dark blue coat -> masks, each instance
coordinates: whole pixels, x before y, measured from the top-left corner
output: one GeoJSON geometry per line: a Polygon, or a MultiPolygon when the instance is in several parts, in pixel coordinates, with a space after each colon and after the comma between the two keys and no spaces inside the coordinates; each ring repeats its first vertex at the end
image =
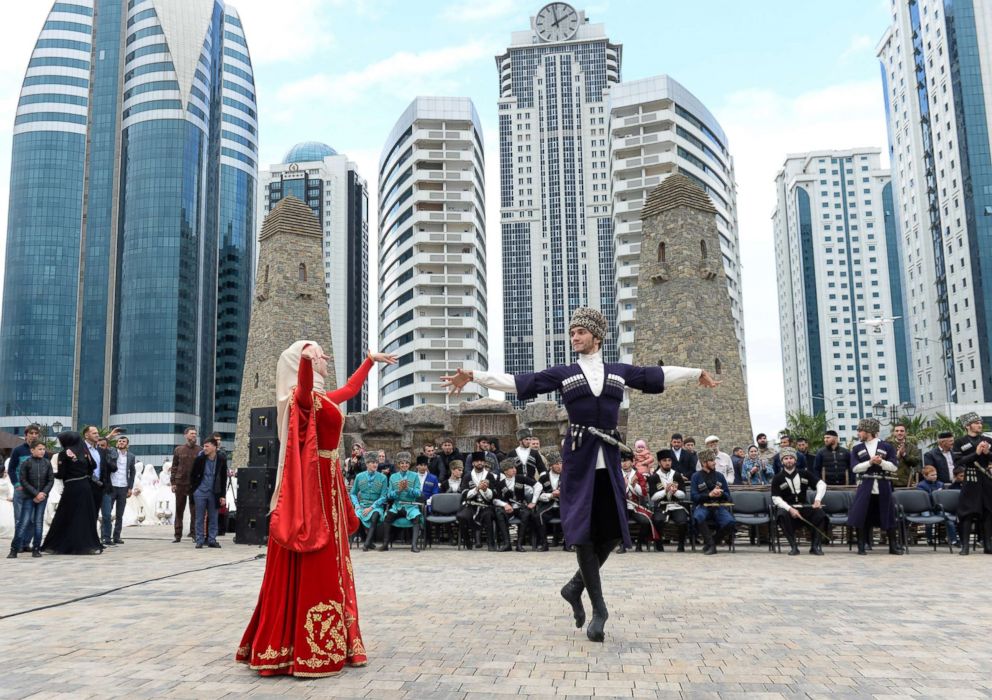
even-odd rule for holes
{"type": "MultiPolygon", "coordinates": [[[[607,432],[616,429],[625,389],[631,388],[650,393],[661,393],[664,389],[664,373],[661,367],[640,367],[619,363],[604,363],[604,387],[599,397],[595,396],[580,366],[576,363],[567,366],[561,365],[537,372],[514,375],[519,400],[533,399],[540,394],[560,391],[571,425],[591,426],[607,432]]],[[[628,529],[624,482],[621,475],[619,449],[587,434],[578,447],[573,449],[571,430],[565,438],[562,453],[563,468],[560,486],[561,524],[566,541],[571,544],[587,544],[591,542],[590,525],[598,450],[602,447],[604,460],[609,471],[621,532],[626,546],[632,546],[628,529]]]]}
{"type": "MultiPolygon", "coordinates": [[[[884,478],[871,478],[875,476],[880,476],[885,473],[880,466],[873,465],[863,474],[848,513],[848,526],[858,528],[863,527],[868,519],[873,483],[878,482],[878,502],[880,527],[887,530],[895,527],[895,514],[892,481],[884,478]]],[[[850,450],[851,469],[861,463],[871,459],[865,443],[858,443],[850,450]]],[[[897,465],[896,449],[890,443],[880,440],[875,454],[880,454],[884,460],[897,465]]]]}

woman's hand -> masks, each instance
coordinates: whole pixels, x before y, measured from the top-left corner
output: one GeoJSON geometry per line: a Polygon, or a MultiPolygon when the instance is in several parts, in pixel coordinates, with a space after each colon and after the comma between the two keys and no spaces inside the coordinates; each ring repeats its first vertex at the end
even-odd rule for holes
{"type": "Polygon", "coordinates": [[[312,361],[316,361],[320,359],[328,359],[327,356],[319,345],[315,344],[309,344],[302,352],[302,356],[311,360],[312,361]]]}
{"type": "Polygon", "coordinates": [[[392,365],[397,363],[398,359],[396,355],[370,351],[368,355],[373,362],[380,363],[384,363],[392,365]]]}

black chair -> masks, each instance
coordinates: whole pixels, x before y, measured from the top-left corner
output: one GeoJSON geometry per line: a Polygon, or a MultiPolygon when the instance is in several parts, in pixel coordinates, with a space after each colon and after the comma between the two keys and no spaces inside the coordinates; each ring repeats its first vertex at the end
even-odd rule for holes
{"type": "MultiPolygon", "coordinates": [[[[456,514],[460,508],[462,498],[460,493],[438,493],[431,498],[431,513],[426,516],[425,532],[426,546],[431,547],[433,542],[432,529],[441,526],[452,525],[456,524],[456,514]]],[[[454,528],[456,547],[460,549],[461,545],[458,533],[458,527],[454,528]]]]}
{"type": "MultiPolygon", "coordinates": [[[[762,491],[741,491],[733,493],[734,508],[733,513],[735,520],[735,525],[743,525],[749,527],[757,527],[761,525],[769,525],[769,536],[768,551],[774,552],[776,545],[781,552],[778,540],[778,534],[776,530],[774,545],[772,541],[773,515],[771,509],[771,501],[769,493],[762,491]]],[[[731,550],[735,549],[734,540],[731,540],[731,550]]]]}
{"type": "MultiPolygon", "coordinates": [[[[932,503],[929,494],[919,489],[895,490],[893,494],[900,527],[900,536],[908,554],[909,550],[908,543],[909,525],[930,525],[938,528],[942,526],[946,529],[947,521],[942,513],[937,513],[937,506],[932,503]]],[[[936,543],[939,533],[939,529],[934,532],[933,547],[935,552],[937,547],[936,543]]],[[[948,546],[953,554],[953,549],[948,538],[948,546]]]]}
{"type": "MultiPolygon", "coordinates": [[[[932,494],[932,499],[935,507],[938,511],[945,519],[946,523],[957,522],[957,514],[960,497],[960,490],[944,489],[932,494]]],[[[978,528],[974,528],[973,536],[977,545],[978,528]]]]}
{"type": "Polygon", "coordinates": [[[849,511],[851,503],[851,493],[847,491],[832,491],[828,489],[820,503],[827,517],[829,525],[833,527],[838,525],[843,527],[850,551],[853,545],[853,530],[847,524],[849,511]]]}

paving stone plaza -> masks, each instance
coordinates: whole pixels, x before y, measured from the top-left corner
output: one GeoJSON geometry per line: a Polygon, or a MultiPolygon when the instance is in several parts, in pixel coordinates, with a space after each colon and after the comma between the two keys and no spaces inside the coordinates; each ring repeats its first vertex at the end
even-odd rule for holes
{"type": "Polygon", "coordinates": [[[992,694],[989,575],[992,557],[962,557],[915,547],[911,555],[893,558],[879,549],[862,558],[835,544],[824,557],[774,555],[743,545],[733,554],[628,553],[612,556],[605,569],[604,587],[611,613],[605,645],[591,643],[574,626],[557,589],[576,567],[573,554],[463,552],[444,546],[427,551],[354,552],[363,633],[370,663],[326,679],[261,678],[232,658],[252,608],[264,568],[259,548],[232,544],[228,536],[219,551],[171,544],[171,526],[126,529],[126,543],[100,556],[4,559],[0,603],[0,655],[5,661],[0,698],[233,698],[246,697],[482,698],[497,695],[595,697],[987,697],[992,694]],[[57,604],[135,583],[116,592],[63,605],[57,604]],[[49,605],[54,607],[11,617],[12,613],[49,605]]]}

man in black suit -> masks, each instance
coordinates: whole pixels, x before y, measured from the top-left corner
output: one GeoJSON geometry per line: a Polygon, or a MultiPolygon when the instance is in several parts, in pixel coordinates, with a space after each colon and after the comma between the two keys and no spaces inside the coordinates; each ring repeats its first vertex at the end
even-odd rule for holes
{"type": "MultiPolygon", "coordinates": [[[[683,437],[679,432],[672,435],[670,443],[672,455],[671,456],[673,467],[687,480],[691,480],[692,476],[697,470],[698,458],[695,452],[683,448],[683,437]]],[[[660,461],[661,451],[656,455],[660,461]]]]}
{"type": "Polygon", "coordinates": [[[97,446],[100,440],[99,429],[95,426],[87,426],[82,433],[86,446],[92,471],[92,478],[91,485],[93,493],[94,504],[97,512],[101,510],[104,494],[108,492],[111,487],[110,476],[112,469],[116,469],[116,465],[111,464],[107,451],[97,446]]]}
{"type": "Polygon", "coordinates": [[[102,501],[102,539],[105,546],[124,543],[121,538],[123,523],[123,517],[127,499],[131,496],[136,473],[135,455],[129,452],[129,438],[122,436],[116,441],[117,447],[106,450],[107,461],[110,468],[109,482],[105,485],[102,501]],[[113,528],[113,539],[111,539],[111,512],[116,510],[113,528]]]}
{"type": "Polygon", "coordinates": [[[950,485],[953,480],[954,461],[953,452],[954,434],[949,431],[943,431],[938,434],[937,446],[925,453],[923,460],[924,466],[933,466],[937,471],[937,479],[946,485],[950,485]]]}

